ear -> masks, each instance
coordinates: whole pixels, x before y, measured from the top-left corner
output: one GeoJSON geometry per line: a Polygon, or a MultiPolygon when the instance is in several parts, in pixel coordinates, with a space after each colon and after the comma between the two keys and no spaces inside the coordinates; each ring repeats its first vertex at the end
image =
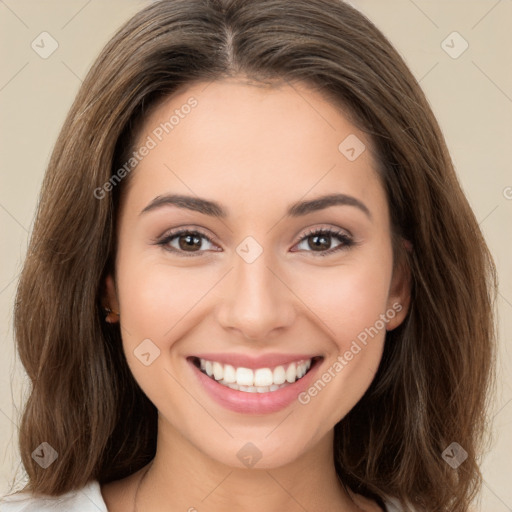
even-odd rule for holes
{"type": "Polygon", "coordinates": [[[396,312],[395,316],[388,321],[386,330],[391,331],[400,325],[404,320],[409,310],[411,297],[411,285],[412,281],[410,268],[407,257],[406,251],[410,253],[413,250],[412,245],[408,240],[402,240],[403,247],[399,249],[399,257],[394,269],[389,291],[387,309],[396,312]]]}
{"type": "Polygon", "coordinates": [[[104,286],[103,303],[103,307],[107,309],[112,310],[106,316],[105,320],[109,323],[116,323],[119,319],[119,305],[115,283],[113,276],[110,274],[108,274],[105,279],[104,286]]]}

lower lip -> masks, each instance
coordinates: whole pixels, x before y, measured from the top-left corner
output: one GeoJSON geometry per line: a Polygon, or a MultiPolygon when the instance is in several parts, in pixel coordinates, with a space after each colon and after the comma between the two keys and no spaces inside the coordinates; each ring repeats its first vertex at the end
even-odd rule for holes
{"type": "Polygon", "coordinates": [[[220,384],[200,371],[191,360],[188,361],[199,381],[211,398],[223,407],[236,412],[254,414],[266,414],[276,412],[285,408],[298,399],[298,395],[307,389],[310,385],[321,362],[320,360],[316,360],[306,375],[297,381],[281,389],[272,392],[260,393],[253,393],[234,390],[220,384]]]}

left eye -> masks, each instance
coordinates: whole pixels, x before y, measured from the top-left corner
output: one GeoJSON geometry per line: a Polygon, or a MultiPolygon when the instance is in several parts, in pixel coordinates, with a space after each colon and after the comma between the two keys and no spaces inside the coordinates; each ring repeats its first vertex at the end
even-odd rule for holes
{"type": "Polygon", "coordinates": [[[349,248],[354,243],[351,237],[344,232],[330,229],[320,229],[311,231],[301,238],[301,241],[297,245],[298,248],[301,244],[305,244],[306,247],[313,248],[312,252],[307,250],[305,251],[315,253],[319,256],[324,256],[343,249],[349,248]],[[339,242],[337,246],[331,247],[332,240],[336,238],[339,242]]]}

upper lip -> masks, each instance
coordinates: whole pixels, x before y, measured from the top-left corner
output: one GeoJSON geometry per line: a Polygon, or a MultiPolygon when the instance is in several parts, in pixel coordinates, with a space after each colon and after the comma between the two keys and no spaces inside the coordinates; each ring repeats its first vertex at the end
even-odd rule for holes
{"type": "Polygon", "coordinates": [[[309,354],[284,354],[274,353],[257,356],[251,356],[242,354],[224,353],[205,353],[201,354],[195,354],[193,357],[204,359],[210,361],[215,361],[224,364],[228,364],[234,367],[242,367],[251,369],[264,368],[272,368],[278,366],[300,361],[305,361],[320,356],[309,354]]]}

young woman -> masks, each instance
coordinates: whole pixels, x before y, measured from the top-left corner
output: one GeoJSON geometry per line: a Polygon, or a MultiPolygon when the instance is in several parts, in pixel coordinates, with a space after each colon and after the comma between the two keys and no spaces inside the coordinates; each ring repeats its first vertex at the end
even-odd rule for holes
{"type": "Polygon", "coordinates": [[[359,12],[338,0],[163,0],[143,9],[113,37],[92,67],[65,122],[47,170],[32,239],[18,289],[14,326],[21,360],[33,384],[20,427],[19,445],[29,482],[23,491],[2,499],[1,512],[27,510],[128,512],[245,510],[330,511],[467,511],[481,484],[478,459],[484,438],[485,406],[493,376],[495,268],[476,221],[457,180],[442,134],[417,82],[385,37],[359,12]]]}

